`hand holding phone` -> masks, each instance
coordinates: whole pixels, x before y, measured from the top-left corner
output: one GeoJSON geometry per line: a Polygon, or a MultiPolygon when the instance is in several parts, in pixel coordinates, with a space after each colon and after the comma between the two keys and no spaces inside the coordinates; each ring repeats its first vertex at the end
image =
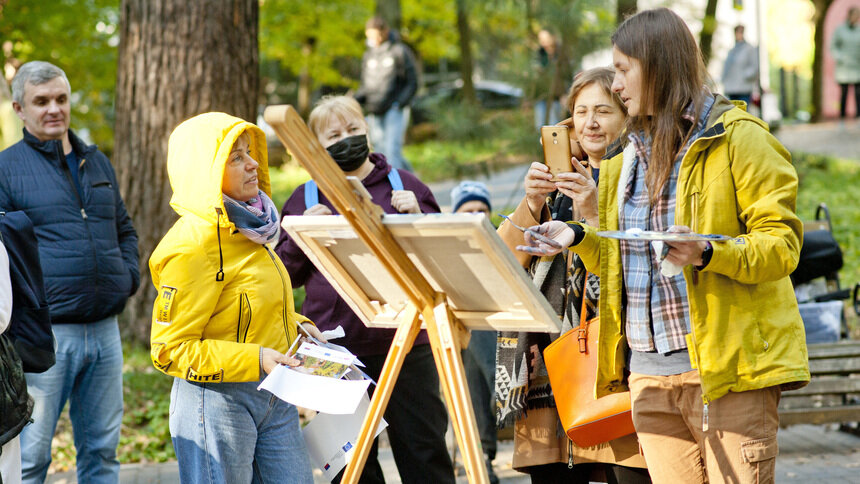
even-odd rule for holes
{"type": "Polygon", "coordinates": [[[544,163],[548,166],[553,177],[551,181],[558,181],[557,174],[565,172],[570,172],[574,169],[571,164],[571,155],[569,139],[569,130],[567,126],[541,126],[541,137],[544,155],[544,163]]]}

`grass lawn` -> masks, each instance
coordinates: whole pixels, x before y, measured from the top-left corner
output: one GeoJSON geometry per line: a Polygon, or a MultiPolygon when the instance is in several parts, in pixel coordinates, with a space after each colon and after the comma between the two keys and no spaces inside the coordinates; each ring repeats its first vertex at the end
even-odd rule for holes
{"type": "MultiPolygon", "coordinates": [[[[855,207],[860,195],[860,161],[841,160],[820,156],[794,153],[794,161],[801,180],[797,205],[798,213],[803,220],[812,220],[819,202],[827,203],[832,217],[834,235],[844,251],[845,267],[839,272],[843,287],[851,287],[860,280],[860,211],[855,207]]],[[[119,452],[120,462],[165,461],[174,458],[168,427],[169,397],[172,379],[156,371],[150,362],[148,348],[128,346],[124,348],[125,359],[124,378],[125,411],[119,452]]],[[[469,160],[485,160],[488,167],[504,157],[524,153],[523,149],[513,150],[510,138],[480,140],[472,138],[457,142],[426,141],[408,146],[407,153],[420,177],[428,181],[443,179],[445,174],[453,174],[454,167],[469,164],[482,165],[469,160]]],[[[74,447],[72,443],[71,429],[66,411],[54,439],[52,472],[68,470],[74,466],[74,447]]],[[[307,180],[307,174],[300,167],[288,165],[272,170],[273,199],[280,207],[295,187],[307,180]]],[[[860,329],[855,318],[849,321],[854,338],[860,338],[860,329]]],[[[512,122],[520,114],[515,113],[496,119],[497,123],[512,122]]],[[[303,298],[303,292],[299,291],[297,298],[303,298]]]]}

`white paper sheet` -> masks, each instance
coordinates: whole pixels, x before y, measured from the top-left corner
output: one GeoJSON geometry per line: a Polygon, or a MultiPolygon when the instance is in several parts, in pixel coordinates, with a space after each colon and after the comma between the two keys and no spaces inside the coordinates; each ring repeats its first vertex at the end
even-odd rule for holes
{"type": "Polygon", "coordinates": [[[337,327],[331,330],[322,331],[321,333],[326,340],[331,341],[329,340],[341,338],[345,336],[345,331],[341,325],[338,325],[337,327]]]}
{"type": "MultiPolygon", "coordinates": [[[[354,414],[346,415],[332,415],[320,413],[305,426],[302,431],[311,460],[311,463],[323,472],[325,480],[330,481],[346,466],[353,456],[360,429],[369,408],[369,400],[365,394],[354,414]]],[[[383,418],[373,435],[378,436],[381,431],[388,426],[383,418]]]]}
{"type": "Polygon", "coordinates": [[[319,376],[307,375],[294,371],[283,365],[277,365],[275,369],[265,378],[258,388],[268,390],[279,398],[294,405],[331,414],[351,414],[355,412],[362,396],[366,394],[370,380],[359,380],[337,379],[319,376]]]}

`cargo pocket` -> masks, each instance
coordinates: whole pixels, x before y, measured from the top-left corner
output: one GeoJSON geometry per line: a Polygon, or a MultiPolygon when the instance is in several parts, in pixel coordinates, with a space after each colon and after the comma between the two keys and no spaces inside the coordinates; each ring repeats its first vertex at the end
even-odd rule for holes
{"type": "Polygon", "coordinates": [[[751,479],[747,482],[759,483],[774,482],[775,476],[775,459],[779,452],[777,438],[774,436],[761,439],[750,440],[742,443],[741,446],[742,459],[751,479]]]}

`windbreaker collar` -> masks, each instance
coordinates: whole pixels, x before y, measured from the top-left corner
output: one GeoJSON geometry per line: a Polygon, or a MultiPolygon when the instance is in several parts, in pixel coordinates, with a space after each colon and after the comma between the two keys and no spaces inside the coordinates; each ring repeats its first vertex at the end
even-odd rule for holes
{"type": "MultiPolygon", "coordinates": [[[[62,140],[48,140],[44,141],[40,140],[25,128],[22,128],[23,134],[23,139],[25,143],[51,160],[55,160],[62,151],[62,140]]],[[[72,129],[68,129],[68,135],[70,143],[74,152],[81,157],[85,157],[97,149],[96,145],[88,145],[75,134],[72,129]]]]}

